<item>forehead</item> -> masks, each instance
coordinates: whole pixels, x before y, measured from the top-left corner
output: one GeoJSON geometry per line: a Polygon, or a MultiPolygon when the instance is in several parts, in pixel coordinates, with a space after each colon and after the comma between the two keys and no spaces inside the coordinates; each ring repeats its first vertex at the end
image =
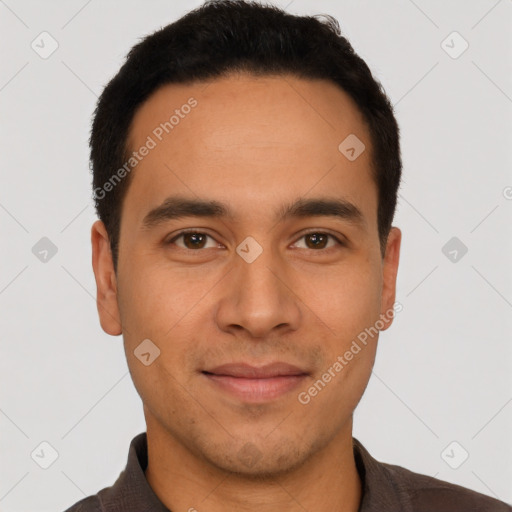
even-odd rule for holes
{"type": "Polygon", "coordinates": [[[306,80],[288,76],[271,76],[257,77],[245,74],[234,74],[207,82],[188,84],[174,84],[162,86],[139,108],[134,117],[128,139],[130,151],[139,151],[143,146],[151,147],[133,168],[130,185],[124,202],[123,213],[140,223],[147,212],[175,193],[195,198],[217,200],[230,205],[237,216],[260,217],[300,197],[326,195],[342,197],[357,205],[371,224],[376,213],[376,187],[371,176],[371,148],[368,130],[361,113],[349,96],[333,83],[323,80],[306,80]],[[344,140],[359,141],[364,150],[355,160],[351,160],[339,149],[344,140]]]}

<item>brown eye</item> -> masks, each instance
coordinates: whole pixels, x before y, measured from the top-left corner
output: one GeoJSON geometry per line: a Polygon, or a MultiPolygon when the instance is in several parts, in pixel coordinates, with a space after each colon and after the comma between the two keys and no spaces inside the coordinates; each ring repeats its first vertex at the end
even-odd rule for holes
{"type": "Polygon", "coordinates": [[[307,243],[308,247],[311,248],[319,248],[324,249],[328,241],[328,236],[324,234],[320,233],[313,233],[305,236],[305,239],[310,241],[310,244],[307,243]]]}
{"type": "Polygon", "coordinates": [[[329,238],[334,241],[334,246],[338,245],[343,245],[337,237],[328,233],[322,232],[312,232],[304,234],[304,235],[300,238],[306,240],[306,249],[320,250],[332,248],[332,245],[328,247],[329,238]]]}
{"type": "MultiPolygon", "coordinates": [[[[195,231],[191,231],[189,232],[183,232],[178,235],[170,240],[167,244],[174,244],[177,240],[182,239],[183,241],[183,245],[179,244],[176,244],[178,247],[189,250],[193,250],[204,249],[208,238],[213,239],[212,237],[204,233],[195,231]]],[[[215,244],[212,246],[215,247],[215,244]]]]}
{"type": "Polygon", "coordinates": [[[197,233],[187,233],[183,235],[184,244],[187,248],[192,249],[203,248],[205,244],[206,238],[205,234],[197,233]]]}

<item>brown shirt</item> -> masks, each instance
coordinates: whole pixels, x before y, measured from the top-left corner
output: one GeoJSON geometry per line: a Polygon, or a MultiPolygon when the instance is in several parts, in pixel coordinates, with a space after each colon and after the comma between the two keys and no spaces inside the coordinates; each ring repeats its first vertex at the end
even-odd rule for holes
{"type": "MultiPolygon", "coordinates": [[[[354,453],[358,471],[363,484],[363,494],[359,512],[512,512],[512,507],[503,502],[465,488],[410,471],[402,467],[380,462],[373,458],[358,440],[353,438],[354,453]]],[[[64,512],[170,512],[161,502],[148,484],[144,472],[147,466],[147,446],[146,431],[135,436],[131,443],[126,467],[112,486],[99,491],[96,495],[84,498],[64,512]]]]}

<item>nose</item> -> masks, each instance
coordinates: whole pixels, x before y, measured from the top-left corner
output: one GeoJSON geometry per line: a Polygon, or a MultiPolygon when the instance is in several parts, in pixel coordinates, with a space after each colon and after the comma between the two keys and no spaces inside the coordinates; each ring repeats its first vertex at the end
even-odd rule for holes
{"type": "Polygon", "coordinates": [[[224,281],[223,294],[218,304],[216,315],[216,320],[220,329],[226,331],[246,331],[252,338],[267,338],[273,335],[278,331],[282,334],[287,331],[292,331],[298,328],[301,316],[300,301],[293,289],[293,284],[290,273],[271,250],[264,250],[257,259],[250,263],[237,256],[234,262],[234,268],[229,272],[224,281]]]}

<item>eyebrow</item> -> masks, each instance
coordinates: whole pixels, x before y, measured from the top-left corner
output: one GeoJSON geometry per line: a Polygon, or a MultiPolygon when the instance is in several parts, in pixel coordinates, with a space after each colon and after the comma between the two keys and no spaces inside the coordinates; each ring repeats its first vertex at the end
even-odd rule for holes
{"type": "MultiPolygon", "coordinates": [[[[215,200],[192,199],[180,196],[171,196],[158,206],[150,210],[145,216],[142,222],[143,229],[149,230],[167,221],[189,217],[234,219],[235,215],[228,205],[215,200]]],[[[278,223],[291,218],[326,217],[336,217],[362,228],[366,227],[366,220],[360,209],[354,204],[345,199],[337,198],[315,198],[307,199],[301,198],[279,208],[276,212],[275,218],[278,223]]]]}

